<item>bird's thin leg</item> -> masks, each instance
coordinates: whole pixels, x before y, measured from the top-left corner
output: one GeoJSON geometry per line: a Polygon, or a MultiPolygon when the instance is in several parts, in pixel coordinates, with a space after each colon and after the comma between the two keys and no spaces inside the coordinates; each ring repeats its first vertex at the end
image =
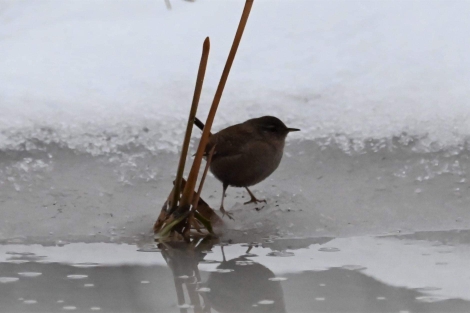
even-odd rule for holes
{"type": "Polygon", "coordinates": [[[225,246],[221,245],[221,251],[223,259],[223,262],[226,262],[226,259],[224,251],[224,247],[225,246]]]}
{"type": "Polygon", "coordinates": [[[265,199],[261,200],[257,199],[254,195],[248,188],[249,187],[245,187],[245,188],[249,194],[251,198],[250,201],[244,203],[245,205],[251,203],[260,203],[262,202],[267,203],[265,199]]]}
{"type": "Polygon", "coordinates": [[[222,218],[223,217],[226,215],[231,219],[233,220],[234,218],[231,216],[234,214],[227,212],[224,208],[224,203],[225,193],[228,187],[228,184],[223,183],[223,191],[221,203],[220,210],[222,214],[222,218]]]}

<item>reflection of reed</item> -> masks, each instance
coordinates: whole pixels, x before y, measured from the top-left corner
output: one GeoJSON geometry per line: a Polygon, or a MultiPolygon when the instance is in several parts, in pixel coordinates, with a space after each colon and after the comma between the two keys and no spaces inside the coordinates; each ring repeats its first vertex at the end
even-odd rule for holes
{"type": "Polygon", "coordinates": [[[171,270],[173,274],[178,304],[181,313],[188,313],[188,309],[192,308],[194,313],[210,313],[211,309],[206,298],[205,294],[198,291],[201,286],[201,277],[198,268],[199,262],[204,259],[206,252],[212,249],[213,245],[217,240],[208,236],[204,238],[193,238],[191,242],[174,242],[160,243],[158,247],[162,249],[162,255],[171,270]],[[184,288],[188,292],[189,303],[186,303],[184,288]]]}

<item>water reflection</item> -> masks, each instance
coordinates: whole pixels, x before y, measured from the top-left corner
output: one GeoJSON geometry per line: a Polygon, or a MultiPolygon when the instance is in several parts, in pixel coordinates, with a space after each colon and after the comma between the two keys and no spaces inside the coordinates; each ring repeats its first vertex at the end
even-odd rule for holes
{"type": "MultiPolygon", "coordinates": [[[[272,271],[266,267],[248,258],[249,254],[240,256],[234,259],[226,260],[222,245],[220,249],[224,258],[217,267],[209,273],[207,280],[203,283],[198,267],[200,263],[217,242],[214,238],[207,237],[203,239],[197,237],[190,244],[181,242],[160,244],[161,252],[173,274],[178,305],[181,313],[186,313],[190,310],[196,313],[203,312],[212,312],[212,308],[220,313],[239,312],[266,312],[281,313],[286,312],[281,284],[272,271]]],[[[203,264],[213,264],[214,260],[203,264]]],[[[247,254],[252,248],[248,247],[247,254]]]]}
{"type": "Polygon", "coordinates": [[[218,271],[211,272],[207,281],[207,285],[211,291],[208,295],[208,299],[214,309],[221,313],[250,312],[270,312],[279,313],[286,312],[285,307],[283,292],[280,281],[274,280],[275,274],[265,266],[250,259],[245,256],[241,256],[230,260],[224,260],[217,268],[218,271]]]}
{"type": "Polygon", "coordinates": [[[448,231],[444,232],[423,232],[398,236],[296,239],[267,239],[259,243],[225,245],[210,238],[198,238],[190,243],[167,243],[159,245],[148,241],[139,245],[107,243],[78,243],[55,246],[9,244],[0,246],[0,312],[62,312],[73,308],[74,312],[88,312],[98,310],[102,312],[175,312],[179,313],[272,312],[470,312],[470,275],[468,269],[468,260],[470,256],[469,231],[448,231]]]}
{"type": "Polygon", "coordinates": [[[201,290],[201,276],[198,267],[199,262],[203,260],[209,250],[210,251],[216,241],[213,237],[208,236],[204,238],[193,238],[190,243],[182,242],[171,242],[159,244],[160,251],[167,264],[172,271],[178,304],[181,313],[187,313],[188,309],[192,309],[194,313],[212,312],[205,295],[201,290]],[[187,291],[187,301],[184,289],[187,291]]]}

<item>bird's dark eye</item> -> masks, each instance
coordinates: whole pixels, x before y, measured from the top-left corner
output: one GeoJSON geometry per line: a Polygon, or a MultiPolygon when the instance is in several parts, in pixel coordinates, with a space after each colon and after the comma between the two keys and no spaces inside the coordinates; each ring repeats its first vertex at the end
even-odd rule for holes
{"type": "Polygon", "coordinates": [[[277,127],[274,125],[265,125],[267,126],[263,126],[263,129],[266,131],[272,132],[276,132],[277,131],[277,127]]]}

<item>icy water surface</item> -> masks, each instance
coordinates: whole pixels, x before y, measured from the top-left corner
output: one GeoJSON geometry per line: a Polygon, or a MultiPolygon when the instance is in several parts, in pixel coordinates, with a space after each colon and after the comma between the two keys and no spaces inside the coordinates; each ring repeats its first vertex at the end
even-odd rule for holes
{"type": "Polygon", "coordinates": [[[192,245],[180,244],[157,245],[149,240],[135,244],[125,243],[73,243],[58,245],[25,244],[15,239],[0,245],[0,311],[5,312],[61,312],[65,311],[88,312],[348,312],[470,312],[470,272],[467,267],[470,254],[470,230],[454,230],[371,237],[282,239],[273,237],[263,239],[260,243],[242,244],[219,243],[207,238],[194,241],[192,245]]]}

